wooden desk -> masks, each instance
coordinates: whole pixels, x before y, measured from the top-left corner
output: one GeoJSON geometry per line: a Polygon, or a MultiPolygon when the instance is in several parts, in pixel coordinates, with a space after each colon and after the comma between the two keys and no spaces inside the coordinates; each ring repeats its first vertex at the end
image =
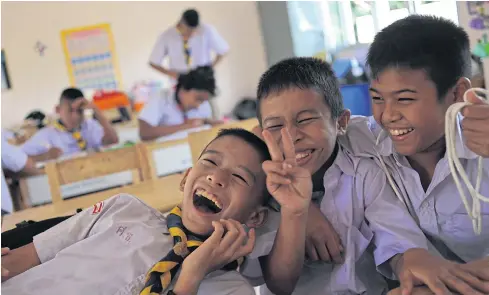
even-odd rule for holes
{"type": "Polygon", "coordinates": [[[57,204],[51,204],[43,206],[26,209],[3,217],[2,228],[2,232],[14,228],[16,224],[26,220],[32,220],[37,221],[55,217],[70,215],[75,213],[78,208],[85,209],[101,201],[118,194],[125,193],[130,194],[140,199],[150,206],[157,209],[162,212],[167,212],[182,201],[182,195],[179,189],[179,185],[182,177],[179,173],[154,180],[144,181],[138,184],[108,190],[67,200],[57,204]]]}

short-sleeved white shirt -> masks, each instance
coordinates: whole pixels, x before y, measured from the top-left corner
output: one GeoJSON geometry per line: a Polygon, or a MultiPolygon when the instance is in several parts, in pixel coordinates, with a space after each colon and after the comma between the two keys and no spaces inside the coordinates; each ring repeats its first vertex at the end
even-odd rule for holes
{"type": "Polygon", "coordinates": [[[183,124],[185,122],[185,118],[190,119],[206,119],[212,117],[212,110],[209,102],[207,101],[201,104],[198,108],[190,110],[185,113],[180,109],[175,99],[175,92],[170,90],[162,90],[160,95],[149,100],[140,113],[138,118],[153,126],[170,126],[183,124]]]}
{"type": "MultiPolygon", "coordinates": [[[[45,153],[52,147],[56,147],[62,150],[64,155],[69,155],[81,152],[76,139],[68,132],[59,130],[52,126],[48,126],[41,129],[22,145],[22,150],[29,155],[33,156],[45,153]]],[[[81,125],[81,134],[87,145],[87,149],[97,149],[101,147],[104,134],[103,128],[99,122],[93,119],[85,119],[81,125]]]]}
{"type": "MultiPolygon", "coordinates": [[[[165,216],[136,198],[129,195],[121,194],[99,203],[68,219],[45,232],[34,237],[34,245],[41,262],[41,264],[25,272],[2,283],[2,294],[21,295],[33,294],[42,295],[64,294],[77,295],[137,295],[143,287],[147,271],[158,261],[167,254],[173,246],[172,238],[168,234],[165,216]]],[[[199,288],[198,295],[215,294],[227,294],[250,295],[255,291],[237,271],[216,271],[205,277],[199,288]]]]}
{"type": "Polygon", "coordinates": [[[150,62],[157,65],[161,65],[165,57],[169,57],[169,68],[180,73],[185,73],[194,68],[201,66],[207,66],[212,64],[212,58],[211,53],[214,52],[217,54],[222,55],[228,52],[229,46],[226,41],[222,38],[214,27],[208,24],[201,24],[188,41],[191,58],[191,64],[187,66],[183,45],[183,38],[175,26],[168,29],[160,35],[155,44],[150,57],[150,62]]]}
{"type": "MultiPolygon", "coordinates": [[[[357,139],[351,142],[351,148],[356,156],[374,158],[381,167],[380,158],[384,162],[401,196],[409,207],[411,215],[418,221],[420,227],[438,252],[446,258],[452,260],[467,262],[489,256],[489,204],[481,202],[482,231],[480,235],[474,233],[471,220],[466,211],[450,171],[446,153],[438,162],[430,184],[426,191],[424,190],[418,173],[411,166],[405,157],[397,153],[391,140],[385,133],[381,134],[382,130],[373,117],[364,117],[358,116],[352,118],[348,127],[357,139]],[[380,138],[378,146],[376,142],[379,134],[380,138]]],[[[469,150],[465,144],[460,125],[463,118],[459,113],[458,120],[458,132],[455,138],[456,151],[462,165],[466,172],[471,183],[475,185],[478,172],[478,158],[476,154],[469,150]]],[[[482,160],[483,168],[480,192],[483,196],[489,196],[489,159],[482,160]]],[[[463,185],[466,195],[468,195],[467,189],[463,185]]]]}
{"type": "MultiPolygon", "coordinates": [[[[6,139],[2,136],[1,156],[2,168],[3,169],[7,169],[14,172],[18,172],[23,169],[27,161],[28,157],[20,148],[12,145],[8,143],[6,139]]],[[[9,212],[13,212],[13,204],[6,180],[2,170],[1,174],[1,186],[2,184],[1,193],[1,206],[2,210],[9,212]]]]}

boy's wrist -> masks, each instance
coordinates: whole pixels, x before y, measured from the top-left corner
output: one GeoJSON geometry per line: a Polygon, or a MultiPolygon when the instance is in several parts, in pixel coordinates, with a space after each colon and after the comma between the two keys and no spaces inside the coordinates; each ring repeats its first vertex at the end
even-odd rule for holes
{"type": "Polygon", "coordinates": [[[309,206],[303,209],[291,209],[282,206],[280,209],[281,214],[282,218],[286,218],[295,220],[300,219],[298,220],[303,220],[303,219],[307,220],[309,210],[309,206]]]}
{"type": "Polygon", "coordinates": [[[205,275],[201,274],[199,270],[192,270],[186,267],[182,263],[182,268],[174,287],[173,292],[178,295],[185,295],[196,294],[199,286],[205,275]]]}

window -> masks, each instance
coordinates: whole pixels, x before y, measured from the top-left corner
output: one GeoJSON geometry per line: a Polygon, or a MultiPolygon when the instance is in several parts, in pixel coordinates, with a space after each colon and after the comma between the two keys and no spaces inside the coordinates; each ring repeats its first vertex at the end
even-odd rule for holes
{"type": "Polygon", "coordinates": [[[417,0],[405,1],[391,1],[385,0],[369,1],[354,0],[350,1],[288,1],[287,3],[293,41],[296,55],[301,56],[307,55],[313,56],[321,52],[333,53],[337,50],[351,45],[372,42],[376,33],[392,23],[409,15],[416,14],[434,15],[447,18],[458,24],[457,5],[455,0],[430,1],[417,0]]]}

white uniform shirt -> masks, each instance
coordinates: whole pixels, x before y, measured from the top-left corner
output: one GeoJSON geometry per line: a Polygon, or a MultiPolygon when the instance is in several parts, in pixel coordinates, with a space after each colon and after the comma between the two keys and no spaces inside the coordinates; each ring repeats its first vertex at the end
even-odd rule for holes
{"type": "MultiPolygon", "coordinates": [[[[68,155],[81,152],[76,139],[68,132],[59,130],[52,126],[47,126],[38,131],[28,140],[22,145],[23,151],[29,155],[33,155],[33,156],[45,153],[52,147],[56,147],[62,150],[64,155],[68,155]]],[[[81,134],[87,145],[87,149],[97,149],[101,147],[104,134],[103,128],[99,122],[93,119],[85,119],[81,125],[81,134]]]]}
{"type": "MultiPolygon", "coordinates": [[[[24,168],[29,157],[18,147],[12,145],[8,143],[6,139],[2,136],[1,156],[2,168],[3,169],[7,169],[13,172],[18,172],[24,168]]],[[[9,212],[13,212],[13,203],[4,174],[2,169],[1,175],[2,188],[1,189],[1,206],[2,210],[9,212]]]]}
{"type": "Polygon", "coordinates": [[[206,119],[212,117],[212,110],[210,105],[207,101],[203,103],[197,108],[188,111],[184,114],[175,100],[175,91],[162,90],[161,95],[150,99],[139,114],[139,118],[152,126],[170,126],[183,124],[185,121],[185,117],[188,119],[206,119]]]}
{"type": "MultiPolygon", "coordinates": [[[[320,204],[321,211],[331,223],[340,237],[345,250],[344,256],[345,262],[340,265],[317,262],[306,262],[293,294],[364,294],[383,294],[387,289],[386,283],[376,268],[386,276],[393,278],[390,268],[386,262],[396,254],[402,253],[411,248],[427,248],[427,241],[423,234],[400,201],[395,196],[388,184],[384,173],[373,161],[352,157],[349,152],[340,146],[337,157],[332,165],[325,174],[324,179],[325,194],[320,204]]],[[[272,231],[258,237],[256,248],[249,258],[255,258],[269,254],[272,247],[276,232],[272,231]]],[[[244,268],[243,274],[255,284],[261,283],[259,279],[262,275],[256,259],[252,259],[244,268]]],[[[263,286],[260,294],[272,294],[263,286]]],[[[272,216],[272,222],[278,226],[279,218],[272,216]]]]}
{"type": "MultiPolygon", "coordinates": [[[[403,198],[409,206],[410,212],[419,223],[421,228],[436,248],[446,259],[459,260],[466,262],[489,256],[489,204],[481,202],[482,222],[482,231],[481,235],[476,235],[472,227],[472,223],[466,211],[450,172],[446,155],[437,163],[431,183],[425,193],[420,180],[419,175],[410,165],[405,157],[395,152],[391,139],[385,135],[381,137],[380,143],[376,147],[376,139],[382,129],[375,121],[373,117],[353,117],[348,128],[355,132],[354,136],[359,139],[352,143],[351,147],[356,155],[376,158],[378,163],[379,155],[381,155],[403,198]]],[[[471,183],[475,185],[478,171],[478,162],[477,155],[471,151],[465,146],[463,136],[459,127],[459,132],[456,138],[456,150],[463,167],[466,171],[471,183]]],[[[481,183],[480,192],[483,196],[489,196],[489,159],[483,159],[483,175],[481,183]]],[[[470,195],[464,186],[466,196],[470,195]]],[[[462,118],[459,114],[459,123],[462,118]]]]}
{"type": "Polygon", "coordinates": [[[213,63],[211,53],[214,52],[219,55],[223,55],[228,52],[229,48],[228,44],[219,34],[213,26],[206,24],[201,24],[198,28],[192,35],[188,41],[191,59],[191,64],[187,66],[184,50],[182,37],[176,27],[172,27],[168,29],[159,36],[150,56],[150,62],[157,65],[161,65],[165,57],[169,57],[169,68],[180,73],[185,73],[194,68],[201,66],[208,66],[213,63]]]}
{"type": "MultiPolygon", "coordinates": [[[[75,295],[137,295],[143,287],[147,271],[158,261],[167,254],[173,246],[173,239],[168,233],[165,217],[158,211],[148,206],[140,200],[129,195],[121,194],[99,203],[50,229],[34,237],[34,244],[41,264],[7,281],[2,284],[2,294],[21,295],[33,294],[40,295],[66,294],[75,295]]],[[[255,295],[253,289],[237,271],[217,271],[206,276],[199,288],[198,295],[222,294],[255,295]]]]}

